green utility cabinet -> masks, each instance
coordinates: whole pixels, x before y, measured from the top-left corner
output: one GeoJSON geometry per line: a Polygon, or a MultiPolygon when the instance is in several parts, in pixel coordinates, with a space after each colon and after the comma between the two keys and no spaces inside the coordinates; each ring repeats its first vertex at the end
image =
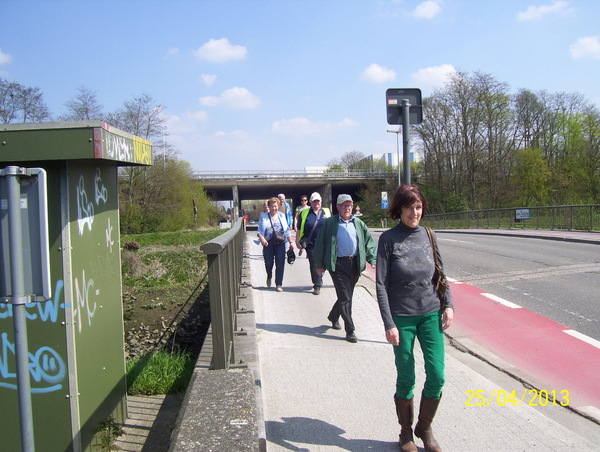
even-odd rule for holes
{"type": "MultiPolygon", "coordinates": [[[[49,301],[26,304],[26,319],[33,419],[34,443],[37,451],[91,451],[95,440],[92,431],[111,415],[120,423],[126,419],[126,378],[125,373],[119,223],[118,174],[119,166],[152,165],[152,146],[151,142],[114,128],[101,121],[76,121],[55,123],[11,124],[0,125],[0,169],[9,166],[45,169],[47,178],[48,223],[51,293],[49,301]]],[[[1,450],[13,452],[21,450],[18,395],[17,395],[12,305],[0,299],[0,426],[1,450]]]]}

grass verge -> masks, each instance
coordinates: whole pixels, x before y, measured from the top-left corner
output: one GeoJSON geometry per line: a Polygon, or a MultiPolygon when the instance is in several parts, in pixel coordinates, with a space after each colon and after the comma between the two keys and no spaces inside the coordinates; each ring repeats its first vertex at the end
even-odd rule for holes
{"type": "MultiPolygon", "coordinates": [[[[141,329],[152,331],[165,331],[165,326],[176,325],[175,334],[149,350],[128,350],[126,366],[128,394],[169,394],[186,392],[203,338],[194,333],[200,324],[205,331],[210,323],[210,313],[208,302],[207,258],[201,250],[201,245],[226,231],[214,228],[205,230],[126,235],[121,236],[123,289],[124,331],[127,337],[141,329]]],[[[126,341],[126,348],[130,348],[130,343],[126,341]]]]}
{"type": "Polygon", "coordinates": [[[195,359],[191,353],[179,352],[169,353],[165,349],[130,360],[126,364],[128,394],[141,394],[146,395],[163,394],[184,393],[192,375],[195,364],[195,359]]]}

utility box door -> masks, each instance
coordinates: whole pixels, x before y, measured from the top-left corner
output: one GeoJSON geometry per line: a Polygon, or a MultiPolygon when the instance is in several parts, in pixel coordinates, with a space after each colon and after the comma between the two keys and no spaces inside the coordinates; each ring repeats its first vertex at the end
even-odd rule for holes
{"type": "MultiPolygon", "coordinates": [[[[40,168],[30,169],[31,175],[19,175],[21,196],[20,197],[21,226],[25,295],[32,295],[35,301],[47,301],[51,297],[49,263],[48,234],[46,172],[40,168]]],[[[0,176],[0,264],[0,297],[12,297],[11,266],[10,246],[7,186],[8,176],[0,176]]]]}

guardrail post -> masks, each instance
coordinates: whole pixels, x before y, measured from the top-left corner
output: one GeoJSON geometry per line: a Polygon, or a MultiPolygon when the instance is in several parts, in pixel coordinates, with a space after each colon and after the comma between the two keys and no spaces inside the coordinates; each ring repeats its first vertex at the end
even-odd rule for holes
{"type": "Polygon", "coordinates": [[[234,333],[237,329],[237,315],[241,277],[241,268],[242,262],[240,248],[243,238],[243,219],[238,219],[229,231],[201,246],[202,251],[208,256],[209,273],[209,289],[211,312],[211,324],[213,344],[213,369],[228,369],[235,361],[234,333]]]}

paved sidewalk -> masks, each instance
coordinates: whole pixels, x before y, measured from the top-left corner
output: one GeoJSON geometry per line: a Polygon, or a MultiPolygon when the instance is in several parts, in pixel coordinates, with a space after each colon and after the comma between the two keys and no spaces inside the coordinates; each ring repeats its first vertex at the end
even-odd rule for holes
{"type": "MultiPolygon", "coordinates": [[[[355,344],[345,342],[345,332],[331,329],[326,317],[336,298],[331,278],[326,274],[320,296],[313,296],[307,259],[300,257],[292,266],[286,265],[282,294],[267,286],[261,246],[254,243],[255,233],[250,230],[247,235],[247,247],[252,295],[256,314],[259,366],[268,451],[396,451],[399,431],[393,399],[395,387],[395,371],[392,347],[385,340],[383,326],[375,299],[365,287],[357,286],[354,297],[353,312],[359,342],[355,344]]],[[[467,353],[447,345],[446,382],[442,401],[433,425],[436,436],[445,452],[495,451],[600,451],[600,426],[560,406],[530,407],[524,403],[518,407],[518,401],[526,388],[520,383],[467,353]],[[517,406],[507,402],[500,406],[496,398],[487,406],[466,406],[471,391],[483,390],[486,396],[504,390],[507,396],[514,390],[517,395],[517,406]]],[[[417,407],[424,378],[422,357],[417,353],[417,387],[415,393],[417,407]]],[[[417,439],[417,445],[422,452],[422,442],[417,439]]]]}

